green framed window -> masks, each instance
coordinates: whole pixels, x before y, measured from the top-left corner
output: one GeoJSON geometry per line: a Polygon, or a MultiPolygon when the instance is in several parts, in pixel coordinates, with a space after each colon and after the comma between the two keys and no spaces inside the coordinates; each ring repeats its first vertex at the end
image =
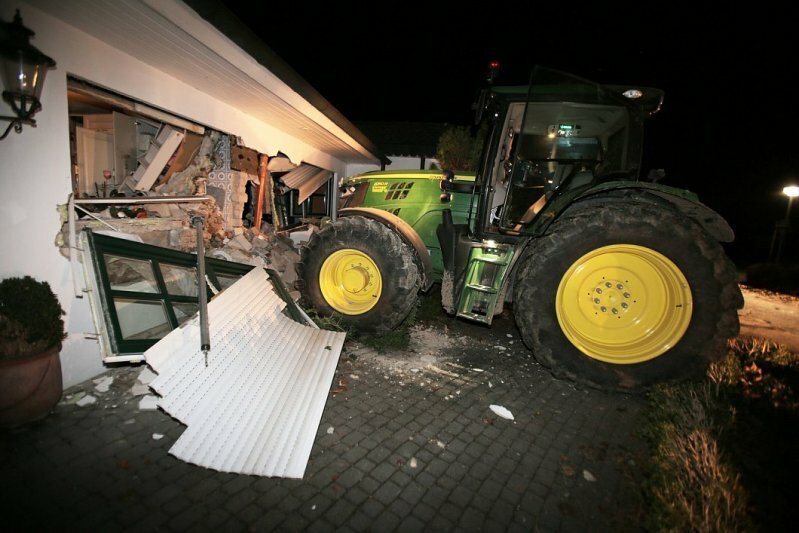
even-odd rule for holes
{"type": "MultiPolygon", "coordinates": [[[[110,351],[117,355],[142,353],[171,331],[193,316],[198,310],[199,291],[197,281],[197,256],[193,254],[94,233],[87,230],[86,237],[103,317],[110,351]]],[[[205,257],[207,280],[221,292],[255,267],[249,265],[205,257]]],[[[207,288],[209,299],[213,294],[207,288]]]]}

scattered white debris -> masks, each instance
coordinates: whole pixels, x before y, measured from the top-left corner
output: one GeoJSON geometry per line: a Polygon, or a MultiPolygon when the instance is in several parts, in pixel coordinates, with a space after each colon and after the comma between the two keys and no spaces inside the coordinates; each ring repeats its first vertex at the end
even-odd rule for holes
{"type": "Polygon", "coordinates": [[[509,410],[502,406],[493,404],[489,406],[491,410],[497,415],[503,418],[510,420],[515,420],[513,414],[509,410]]]}
{"type": "Polygon", "coordinates": [[[512,338],[514,336],[511,334],[506,334],[506,335],[508,338],[512,338]]]}
{"type": "Polygon", "coordinates": [[[316,506],[317,507],[315,504],[311,506],[311,510],[313,511],[316,510],[316,506]]]}
{"type": "Polygon", "coordinates": [[[435,440],[436,444],[439,448],[444,449],[446,448],[446,444],[439,440],[435,440]]]}
{"type": "Polygon", "coordinates": [[[95,386],[95,391],[102,393],[108,392],[109,389],[114,380],[113,376],[108,376],[100,378],[94,380],[95,386]]]}
{"type": "Polygon", "coordinates": [[[355,380],[359,380],[361,378],[356,374],[350,374],[349,376],[350,378],[355,380]]]}
{"type": "Polygon", "coordinates": [[[97,402],[97,398],[91,395],[85,395],[76,402],[76,406],[77,405],[81,407],[93,404],[97,402]]]}
{"type": "Polygon", "coordinates": [[[583,470],[583,476],[585,480],[591,482],[595,482],[596,480],[595,476],[589,471],[587,470],[583,470]]]}
{"type": "Polygon", "coordinates": [[[491,381],[488,381],[488,387],[491,388],[493,387],[493,385],[491,381]]]}
{"type": "Polygon", "coordinates": [[[147,367],[146,366],[140,373],[138,377],[138,381],[146,385],[152,382],[152,380],[158,376],[147,367]]]}
{"type": "Polygon", "coordinates": [[[412,368],[411,367],[410,372],[414,373],[418,373],[420,370],[417,368],[412,368]]]}
{"type": "Polygon", "coordinates": [[[158,398],[153,395],[145,395],[140,401],[138,406],[139,410],[157,410],[157,404],[158,398]]]}
{"type": "Polygon", "coordinates": [[[508,349],[505,346],[497,345],[493,347],[499,350],[500,351],[504,351],[508,349]]]}
{"type": "Polygon", "coordinates": [[[417,460],[415,457],[412,457],[409,462],[409,466],[414,469],[417,468],[418,465],[417,460]]]}
{"type": "Polygon", "coordinates": [[[141,383],[135,383],[131,388],[129,392],[133,396],[141,396],[149,394],[150,392],[149,386],[141,383]]]}
{"type": "Polygon", "coordinates": [[[331,426],[327,428],[326,433],[329,435],[334,433],[334,427],[331,426]]]}
{"type": "Polygon", "coordinates": [[[158,433],[154,433],[153,432],[152,437],[154,440],[159,440],[163,438],[165,436],[162,434],[158,433]]]}

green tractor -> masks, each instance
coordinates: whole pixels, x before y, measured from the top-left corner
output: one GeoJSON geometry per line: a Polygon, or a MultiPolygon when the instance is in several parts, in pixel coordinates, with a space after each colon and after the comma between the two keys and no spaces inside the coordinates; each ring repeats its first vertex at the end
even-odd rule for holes
{"type": "Polygon", "coordinates": [[[644,120],[661,108],[663,92],[653,88],[599,85],[561,72],[536,68],[530,87],[493,87],[483,92],[477,110],[489,129],[476,175],[433,171],[372,172],[345,179],[338,219],[315,233],[301,253],[299,286],[305,301],[321,315],[337,317],[345,325],[361,332],[383,333],[399,326],[416,304],[418,293],[440,282],[443,308],[451,314],[488,325],[510,302],[521,337],[539,361],[561,377],[604,388],[630,389],[661,381],[696,376],[725,351],[726,340],[739,332],[737,310],[743,305],[735,268],[719,244],[735,238],[727,222],[690,192],[639,180],[644,120]]]}

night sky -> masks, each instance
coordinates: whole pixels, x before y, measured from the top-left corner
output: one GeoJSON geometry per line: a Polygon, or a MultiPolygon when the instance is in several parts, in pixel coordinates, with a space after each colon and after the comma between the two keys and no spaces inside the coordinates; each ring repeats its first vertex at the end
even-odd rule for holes
{"type": "MultiPolygon", "coordinates": [[[[775,221],[784,217],[788,199],[781,194],[782,186],[799,182],[798,109],[795,79],[799,79],[799,59],[795,58],[797,31],[791,14],[758,3],[758,10],[726,6],[718,11],[697,4],[693,9],[668,8],[666,3],[614,3],[612,7],[576,3],[492,2],[484,10],[451,10],[435,4],[381,3],[380,14],[375,3],[332,1],[316,7],[304,2],[272,2],[262,9],[240,0],[223,0],[224,4],[350,120],[435,121],[469,125],[472,115],[470,106],[481,86],[488,61],[496,58],[502,65],[497,85],[525,84],[535,63],[566,71],[603,83],[648,85],[665,90],[664,108],[647,123],[643,169],[665,168],[665,185],[692,189],[706,203],[728,219],[739,239],[726,249],[740,263],[765,261],[775,221]]],[[[799,226],[799,207],[792,209],[793,226],[799,226]]],[[[784,251],[796,257],[795,237],[784,251]]]]}

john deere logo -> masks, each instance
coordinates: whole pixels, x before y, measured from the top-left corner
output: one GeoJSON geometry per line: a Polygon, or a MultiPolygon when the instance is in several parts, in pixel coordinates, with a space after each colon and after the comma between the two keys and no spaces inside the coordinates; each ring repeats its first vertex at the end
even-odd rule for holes
{"type": "Polygon", "coordinates": [[[388,187],[389,183],[387,182],[375,182],[372,188],[372,192],[381,193],[386,191],[388,187]]]}

